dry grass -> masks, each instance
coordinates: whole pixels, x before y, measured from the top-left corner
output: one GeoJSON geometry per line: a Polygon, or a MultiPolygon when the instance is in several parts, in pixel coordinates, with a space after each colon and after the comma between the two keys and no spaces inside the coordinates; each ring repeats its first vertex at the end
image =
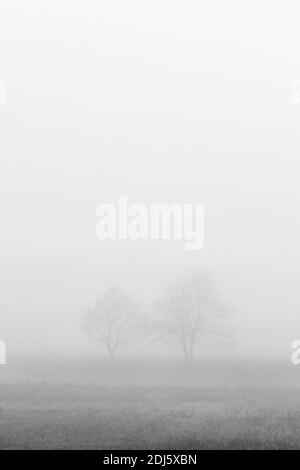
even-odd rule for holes
{"type": "Polygon", "coordinates": [[[45,449],[49,448],[72,449],[191,449],[275,449],[300,448],[300,393],[296,390],[281,390],[273,388],[212,388],[160,386],[93,386],[41,384],[1,384],[0,389],[0,448],[5,449],[45,449]]]}

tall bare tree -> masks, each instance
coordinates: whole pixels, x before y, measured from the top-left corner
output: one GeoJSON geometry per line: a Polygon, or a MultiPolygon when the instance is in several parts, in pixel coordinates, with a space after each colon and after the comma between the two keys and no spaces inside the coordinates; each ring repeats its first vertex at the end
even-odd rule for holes
{"type": "Polygon", "coordinates": [[[195,348],[196,344],[204,340],[218,336],[222,336],[225,331],[222,324],[229,314],[229,310],[220,299],[212,279],[208,273],[195,273],[178,282],[172,284],[168,287],[159,301],[158,300],[154,324],[154,332],[161,337],[168,337],[173,339],[180,345],[186,361],[191,362],[194,358],[195,348]]]}
{"type": "Polygon", "coordinates": [[[105,291],[96,303],[84,314],[83,323],[83,329],[90,336],[105,347],[111,359],[113,359],[120,344],[125,343],[132,339],[138,332],[141,326],[141,321],[139,317],[137,305],[126,293],[115,287],[112,287],[105,291]]]}

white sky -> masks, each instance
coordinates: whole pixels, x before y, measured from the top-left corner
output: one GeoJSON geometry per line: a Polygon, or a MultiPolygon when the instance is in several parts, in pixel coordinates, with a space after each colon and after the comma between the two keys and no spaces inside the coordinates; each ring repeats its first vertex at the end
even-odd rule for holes
{"type": "Polygon", "coordinates": [[[0,0],[0,78],[7,84],[7,104],[0,107],[0,336],[13,351],[55,350],[80,352],[86,349],[78,328],[80,315],[110,281],[116,279],[148,300],[157,294],[160,285],[175,274],[190,268],[208,266],[214,272],[224,294],[236,310],[237,343],[235,354],[290,355],[290,343],[300,335],[299,308],[300,206],[300,106],[292,103],[292,83],[300,78],[300,6],[298,1],[157,1],[55,1],[51,2],[0,0]],[[127,194],[130,201],[145,203],[200,202],[206,205],[206,244],[199,253],[184,251],[184,242],[101,242],[95,237],[96,222],[95,211],[100,202],[115,202],[120,194],[127,194]]]}

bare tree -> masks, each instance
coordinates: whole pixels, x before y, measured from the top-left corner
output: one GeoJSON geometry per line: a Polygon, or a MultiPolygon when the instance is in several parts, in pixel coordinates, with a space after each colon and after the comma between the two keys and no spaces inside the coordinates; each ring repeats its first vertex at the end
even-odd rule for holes
{"type": "Polygon", "coordinates": [[[116,351],[120,344],[127,342],[137,334],[141,325],[139,318],[137,304],[125,293],[116,287],[112,287],[105,291],[93,307],[86,312],[83,319],[83,329],[87,334],[106,347],[109,356],[112,360],[115,356],[116,351]]]}
{"type": "Polygon", "coordinates": [[[191,275],[184,279],[169,286],[162,297],[157,304],[157,314],[153,323],[154,332],[161,337],[168,337],[173,339],[180,345],[186,361],[189,362],[193,361],[196,344],[204,340],[218,336],[222,336],[223,332],[222,323],[228,316],[229,311],[220,299],[210,275],[206,273],[197,273],[191,275]]]}

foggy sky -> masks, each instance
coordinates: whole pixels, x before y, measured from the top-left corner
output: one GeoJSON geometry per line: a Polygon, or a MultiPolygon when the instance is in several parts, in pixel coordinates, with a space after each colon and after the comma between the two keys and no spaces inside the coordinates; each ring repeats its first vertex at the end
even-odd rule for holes
{"type": "Polygon", "coordinates": [[[2,0],[0,7],[0,77],[7,85],[7,104],[0,106],[0,338],[7,342],[8,352],[40,352],[89,353],[91,349],[79,330],[80,316],[110,282],[118,282],[149,305],[158,294],[162,285],[175,275],[206,266],[215,276],[223,296],[235,309],[236,343],[230,355],[290,355],[290,343],[300,335],[299,263],[300,259],[299,178],[300,105],[292,103],[292,83],[300,78],[300,7],[297,1],[180,1],[176,0],[122,1],[56,1],[50,2],[2,0]],[[120,194],[126,194],[132,203],[204,203],[206,210],[206,235],[204,248],[198,252],[186,252],[183,241],[100,242],[96,237],[96,209],[101,202],[115,203],[120,194]]]}

